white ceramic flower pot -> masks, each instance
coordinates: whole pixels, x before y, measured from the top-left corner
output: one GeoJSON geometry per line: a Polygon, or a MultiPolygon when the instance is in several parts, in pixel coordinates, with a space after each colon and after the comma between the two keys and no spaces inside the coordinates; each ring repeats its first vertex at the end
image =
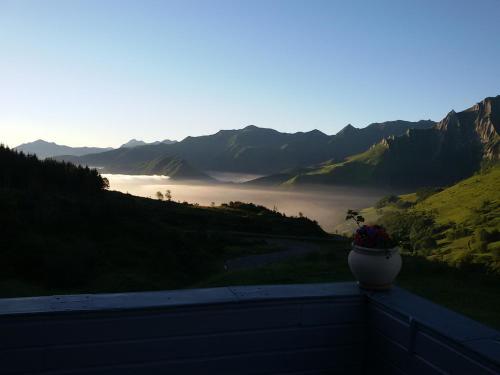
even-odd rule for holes
{"type": "Polygon", "coordinates": [[[349,255],[348,261],[351,271],[358,281],[361,288],[375,290],[386,290],[390,288],[394,280],[401,270],[402,260],[397,247],[390,249],[381,249],[367,248],[354,245],[349,255]]]}

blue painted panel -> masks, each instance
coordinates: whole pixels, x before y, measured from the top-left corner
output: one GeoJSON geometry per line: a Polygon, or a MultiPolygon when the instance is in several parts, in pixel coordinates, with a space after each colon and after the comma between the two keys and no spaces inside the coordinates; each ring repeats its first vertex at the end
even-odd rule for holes
{"type": "Polygon", "coordinates": [[[294,372],[296,371],[288,372],[290,371],[275,373],[276,372],[266,373],[261,374],[268,375],[338,375],[359,375],[364,374],[362,368],[359,366],[353,366],[355,367],[335,368],[320,370],[306,371],[302,371],[294,372]]]}
{"type": "Polygon", "coordinates": [[[389,363],[384,360],[386,359],[381,357],[380,359],[375,360],[367,362],[365,369],[365,374],[373,374],[394,375],[409,375],[408,373],[401,370],[389,363]]]}
{"type": "Polygon", "coordinates": [[[47,366],[51,369],[66,369],[86,366],[113,365],[164,360],[174,360],[204,358],[211,358],[224,356],[276,351],[342,346],[352,344],[360,344],[363,339],[360,326],[349,326],[342,326],[256,331],[247,331],[224,334],[197,336],[176,337],[167,339],[143,341],[127,341],[73,346],[51,347],[46,348],[47,358],[47,366]]]}
{"type": "Polygon", "coordinates": [[[415,355],[411,353],[404,347],[389,339],[382,334],[376,331],[373,331],[370,336],[369,344],[372,349],[369,356],[369,361],[383,364],[379,370],[381,374],[387,366],[390,372],[419,375],[423,374],[430,375],[440,375],[444,373],[440,369],[415,355]]]}
{"type": "Polygon", "coordinates": [[[442,369],[443,371],[455,374],[464,374],[491,375],[498,372],[489,369],[475,360],[471,359],[467,352],[456,347],[450,346],[451,343],[444,342],[425,333],[418,332],[416,336],[415,347],[415,353],[429,362],[442,369]]]}
{"type": "Polygon", "coordinates": [[[500,366],[500,335],[494,337],[474,340],[462,343],[462,345],[473,352],[477,353],[486,357],[492,362],[496,364],[498,369],[500,366]]]}
{"type": "Polygon", "coordinates": [[[224,306],[191,311],[187,310],[166,312],[137,312],[130,314],[120,312],[71,316],[48,316],[41,318],[36,316],[16,319],[10,318],[0,320],[0,328],[2,335],[0,342],[0,348],[15,348],[48,345],[134,339],[157,338],[179,335],[226,332],[241,330],[288,327],[295,327],[300,325],[301,304],[272,304],[258,308],[249,306],[239,308],[224,306]]]}
{"type": "Polygon", "coordinates": [[[371,328],[383,333],[386,337],[407,348],[410,337],[410,331],[408,323],[385,311],[374,306],[369,306],[368,311],[368,324],[371,328]]]}
{"type": "Polygon", "coordinates": [[[410,365],[408,352],[404,347],[382,335],[376,330],[373,329],[370,335],[368,352],[371,360],[375,361],[383,359],[384,362],[387,363],[403,372],[409,372],[410,365]]]}
{"type": "MultiPolygon", "coordinates": [[[[411,368],[410,375],[421,375],[423,374],[428,375],[447,375],[448,373],[426,361],[426,360],[417,356],[413,356],[411,362],[411,368]]],[[[473,375],[472,373],[468,375],[473,375]]]]}
{"type": "Polygon", "coordinates": [[[259,373],[264,374],[274,374],[282,372],[318,371],[326,370],[330,373],[334,373],[353,374],[352,364],[359,359],[356,355],[356,347],[347,346],[342,348],[330,349],[317,349],[283,352],[274,352],[237,356],[231,356],[195,361],[167,361],[101,368],[91,368],[68,372],[57,372],[57,374],[106,375],[169,374],[216,374],[220,375],[249,374],[259,373]]]}
{"type": "Polygon", "coordinates": [[[12,350],[0,352],[0,374],[24,374],[29,372],[38,371],[44,367],[44,348],[39,348],[37,349],[30,349],[12,350]]]}
{"type": "Polygon", "coordinates": [[[329,302],[311,302],[303,304],[301,314],[301,321],[302,325],[308,326],[326,324],[338,324],[345,323],[360,322],[364,320],[364,305],[359,301],[356,303],[347,303],[333,301],[329,302]]]}

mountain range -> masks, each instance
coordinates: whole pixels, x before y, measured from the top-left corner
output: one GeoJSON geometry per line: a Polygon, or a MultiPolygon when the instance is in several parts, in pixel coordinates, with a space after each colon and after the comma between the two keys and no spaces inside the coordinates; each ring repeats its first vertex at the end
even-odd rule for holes
{"type": "MultiPolygon", "coordinates": [[[[499,160],[500,96],[487,98],[462,112],[452,111],[438,123],[428,120],[413,122],[399,120],[371,124],[364,128],[357,128],[349,124],[335,135],[327,135],[318,130],[306,132],[284,133],[271,129],[250,125],[242,129],[222,130],[212,135],[188,137],[179,142],[166,141],[149,143],[133,139],[117,149],[79,155],[74,152],[57,155],[56,159],[70,161],[77,164],[97,167],[108,173],[143,174],[163,174],[175,179],[205,180],[210,179],[206,171],[258,174],[266,176],[249,182],[253,184],[296,186],[320,184],[408,187],[450,184],[469,176],[477,170],[482,162],[499,160]]],[[[21,145],[18,149],[26,149],[26,145],[21,145]]]]}
{"type": "Polygon", "coordinates": [[[222,130],[212,135],[186,138],[180,142],[169,144],[152,144],[130,148],[122,148],[105,152],[78,157],[70,156],[61,156],[57,158],[79,164],[101,167],[105,171],[115,173],[148,174],[152,171],[159,172],[159,168],[151,168],[151,164],[156,165],[160,161],[174,158],[186,168],[199,175],[205,174],[201,171],[219,171],[241,173],[270,174],[311,165],[327,160],[341,160],[351,154],[362,151],[390,135],[399,136],[409,129],[426,129],[432,127],[435,123],[429,120],[416,122],[398,121],[372,124],[360,130],[349,125],[335,135],[327,135],[317,130],[294,133],[282,133],[272,129],[261,128],[252,125],[236,130],[222,130]]]}
{"type": "Polygon", "coordinates": [[[80,156],[88,154],[98,153],[108,151],[113,149],[110,147],[105,148],[93,147],[73,147],[62,145],[57,144],[53,142],[48,142],[41,139],[31,142],[22,144],[14,148],[15,150],[23,152],[27,154],[34,154],[43,159],[44,158],[56,156],[61,155],[69,155],[80,156]]]}
{"type": "MultiPolygon", "coordinates": [[[[113,147],[72,147],[64,145],[60,145],[53,142],[49,142],[41,139],[32,142],[24,143],[14,148],[15,150],[23,152],[27,154],[34,154],[43,159],[48,157],[52,157],[64,155],[77,156],[81,156],[89,154],[93,154],[113,150],[113,147]]],[[[131,139],[131,140],[120,146],[120,148],[130,148],[147,145],[166,144],[172,144],[178,142],[166,139],[165,140],[148,143],[141,140],[131,139]]]]}
{"type": "Polygon", "coordinates": [[[195,167],[202,170],[212,170],[242,173],[269,174],[292,168],[298,168],[329,160],[341,160],[345,157],[365,150],[371,145],[390,135],[399,135],[411,128],[428,128],[435,124],[429,120],[416,122],[394,121],[378,124],[372,124],[360,130],[349,125],[335,135],[327,135],[318,130],[313,130],[308,132],[284,133],[271,129],[261,128],[251,125],[239,130],[222,130],[213,135],[198,137],[188,137],[181,142],[167,147],[167,151],[185,159],[195,167]]]}
{"type": "Polygon", "coordinates": [[[340,162],[328,162],[295,174],[281,175],[273,181],[271,176],[266,178],[276,183],[291,185],[324,184],[406,186],[411,187],[427,185],[448,185],[471,175],[480,168],[482,162],[492,162],[500,160],[500,96],[487,98],[471,107],[458,113],[452,110],[444,119],[430,129],[408,129],[402,136],[391,136],[372,146],[365,152],[351,156],[340,162]]]}

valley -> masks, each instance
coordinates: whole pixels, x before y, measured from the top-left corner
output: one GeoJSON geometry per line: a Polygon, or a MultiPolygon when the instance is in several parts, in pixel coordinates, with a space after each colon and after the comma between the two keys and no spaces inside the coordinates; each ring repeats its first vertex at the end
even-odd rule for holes
{"type": "MultiPolygon", "coordinates": [[[[203,206],[219,205],[232,201],[252,202],[283,213],[289,216],[297,216],[301,214],[319,223],[324,230],[334,232],[334,227],[344,220],[346,210],[350,208],[361,208],[373,205],[377,200],[388,194],[395,194],[397,190],[326,186],[302,190],[293,190],[274,187],[255,187],[251,185],[236,183],[202,183],[176,182],[164,176],[102,174],[110,181],[110,189],[143,197],[156,198],[156,192],[170,190],[174,201],[194,203],[203,206]]],[[[225,173],[225,178],[231,181],[237,181],[244,177],[240,174],[225,173]]]]}

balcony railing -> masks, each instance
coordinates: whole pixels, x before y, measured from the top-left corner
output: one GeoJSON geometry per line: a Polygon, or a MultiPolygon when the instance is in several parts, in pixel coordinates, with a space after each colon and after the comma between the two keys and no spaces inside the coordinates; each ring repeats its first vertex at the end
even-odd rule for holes
{"type": "Polygon", "coordinates": [[[247,286],[173,291],[0,299],[0,374],[297,374],[478,374],[498,374],[500,370],[500,336],[499,332],[396,287],[390,292],[364,293],[353,283],[247,286]]]}

